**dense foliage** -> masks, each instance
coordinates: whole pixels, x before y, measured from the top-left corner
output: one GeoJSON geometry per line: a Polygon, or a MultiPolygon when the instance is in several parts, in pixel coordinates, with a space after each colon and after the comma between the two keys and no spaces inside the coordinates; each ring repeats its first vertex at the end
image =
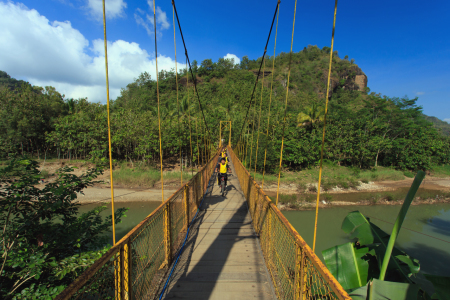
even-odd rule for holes
{"type": "MultiPolygon", "coordinates": [[[[15,159],[10,161],[8,165],[0,170],[0,225],[2,229],[0,233],[1,242],[0,249],[0,299],[52,299],[59,293],[97,259],[108,250],[107,239],[104,234],[111,226],[111,216],[103,218],[99,215],[107,206],[102,206],[81,215],[77,214],[79,204],[73,202],[85,187],[92,185],[94,178],[102,171],[98,169],[90,169],[84,175],[78,176],[71,173],[74,169],[67,167],[58,170],[56,179],[42,188],[36,187],[41,177],[36,161],[25,159],[15,159]]],[[[115,216],[116,223],[120,222],[126,209],[117,209],[115,216]]]]}
{"type": "MultiPolygon", "coordinates": [[[[232,137],[235,145],[242,129],[242,139],[254,148],[246,151],[255,158],[258,123],[260,131],[258,149],[258,158],[264,157],[264,147],[268,148],[268,171],[275,171],[281,144],[289,53],[282,53],[275,57],[268,57],[263,65],[264,76],[260,76],[247,122],[243,125],[261,59],[253,60],[244,57],[239,65],[221,58],[217,62],[207,59],[198,64],[195,60],[192,64],[207,125],[205,129],[196,94],[193,88],[193,78],[186,76],[186,70],[182,69],[178,75],[179,94],[177,106],[176,72],[160,71],[159,78],[163,154],[165,158],[175,157],[182,146],[183,155],[190,155],[189,133],[192,132],[193,159],[196,164],[198,150],[203,154],[205,137],[211,136],[217,146],[220,120],[231,120],[233,125],[232,137]],[[270,124],[267,128],[271,90],[270,124]],[[272,75],[271,67],[275,58],[275,69],[272,75]],[[260,121],[259,116],[261,99],[262,103],[260,121]]],[[[449,163],[449,139],[424,118],[421,107],[416,106],[417,99],[399,98],[389,98],[373,93],[367,88],[362,91],[355,81],[355,76],[363,74],[360,68],[347,58],[341,59],[336,51],[333,56],[330,100],[325,149],[325,158],[338,164],[365,168],[380,165],[406,169],[430,169],[433,165],[449,163]]],[[[3,158],[9,155],[29,153],[40,156],[44,155],[63,158],[101,158],[107,156],[107,127],[105,106],[82,99],[66,99],[51,87],[39,88],[24,84],[21,88],[0,88],[0,154],[3,158]]],[[[327,65],[329,48],[320,49],[315,46],[309,46],[297,53],[292,53],[292,62],[286,123],[284,161],[285,167],[296,169],[314,166],[319,161],[327,77],[327,65]]],[[[111,106],[111,113],[113,156],[117,159],[140,160],[156,164],[159,156],[156,81],[147,73],[143,73],[125,88],[111,106]]],[[[257,168],[262,168],[262,160],[258,160],[257,168]]]]}

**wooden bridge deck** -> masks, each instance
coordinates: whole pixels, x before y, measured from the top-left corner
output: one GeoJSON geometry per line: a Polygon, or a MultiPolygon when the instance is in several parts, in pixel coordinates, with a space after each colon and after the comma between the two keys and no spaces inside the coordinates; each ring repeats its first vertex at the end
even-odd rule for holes
{"type": "Polygon", "coordinates": [[[220,196],[220,188],[217,184],[217,179],[214,175],[214,186],[210,187],[195,223],[191,228],[185,248],[174,271],[163,299],[183,298],[188,299],[218,299],[222,300],[235,299],[276,299],[271,279],[265,264],[259,241],[252,227],[252,221],[237,178],[234,174],[228,178],[228,185],[225,197],[220,196]]]}

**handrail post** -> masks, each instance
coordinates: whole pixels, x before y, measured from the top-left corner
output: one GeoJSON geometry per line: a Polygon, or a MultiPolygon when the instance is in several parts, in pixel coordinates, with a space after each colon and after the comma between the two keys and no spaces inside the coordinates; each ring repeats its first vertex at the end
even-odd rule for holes
{"type": "MultiPolygon", "coordinates": [[[[185,220],[186,230],[188,229],[189,225],[189,185],[187,184],[186,183],[184,191],[185,213],[185,220]]],[[[195,184],[194,185],[195,187],[195,184]]]]}
{"type": "MultiPolygon", "coordinates": [[[[200,180],[201,192],[200,199],[202,198],[205,193],[204,185],[203,182],[204,182],[203,178],[204,172],[202,171],[200,175],[200,180]]],[[[196,199],[196,204],[198,210],[198,203],[199,199],[196,199]]]]}
{"type": "Polygon", "coordinates": [[[127,256],[126,263],[126,269],[125,278],[127,282],[127,300],[131,300],[132,298],[132,277],[131,273],[132,267],[132,258],[131,249],[132,251],[131,244],[131,239],[129,239],[125,245],[126,249],[126,258],[127,256]]]}
{"type": "Polygon", "coordinates": [[[164,219],[165,220],[164,233],[165,253],[167,266],[171,263],[171,250],[170,231],[170,225],[171,227],[170,220],[170,202],[168,202],[164,209],[165,210],[165,214],[164,219]]]}
{"type": "Polygon", "coordinates": [[[302,286],[301,282],[302,274],[302,253],[300,245],[299,246],[297,242],[296,244],[295,265],[295,282],[294,280],[295,286],[295,291],[294,298],[295,300],[299,300],[302,293],[302,289],[301,291],[302,286]]]}
{"type": "Polygon", "coordinates": [[[120,250],[119,252],[114,254],[114,276],[115,288],[114,295],[116,299],[120,299],[121,284],[120,263],[120,250]]]}
{"type": "Polygon", "coordinates": [[[119,288],[120,294],[119,298],[120,300],[124,300],[125,298],[125,283],[124,285],[125,279],[125,270],[124,272],[125,265],[124,261],[125,261],[124,249],[124,245],[120,247],[120,281],[119,288]]]}
{"type": "Polygon", "coordinates": [[[301,255],[300,268],[299,285],[300,283],[299,290],[301,296],[302,297],[298,299],[305,300],[307,299],[307,275],[305,261],[305,250],[304,252],[302,248],[301,255]]]}

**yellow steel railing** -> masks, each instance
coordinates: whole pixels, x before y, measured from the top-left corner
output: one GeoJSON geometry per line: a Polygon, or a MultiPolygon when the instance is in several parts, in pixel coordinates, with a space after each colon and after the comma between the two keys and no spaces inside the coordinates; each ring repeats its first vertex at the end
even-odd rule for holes
{"type": "Polygon", "coordinates": [[[107,253],[100,258],[60,294],[55,299],[153,299],[157,293],[174,256],[182,245],[190,221],[195,215],[201,200],[207,189],[208,183],[218,159],[218,151],[201,170],[186,184],[179,189],[110,249],[107,253]]]}
{"type": "MultiPolygon", "coordinates": [[[[218,151],[197,174],[141,222],[61,293],[55,299],[153,299],[158,292],[169,267],[175,255],[182,245],[190,220],[194,217],[201,199],[206,191],[208,182],[216,164],[219,153],[218,151]]],[[[271,275],[278,299],[351,299],[306,243],[253,179],[230,147],[227,147],[253,220],[253,226],[259,237],[267,267],[271,275]]]]}
{"type": "Polygon", "coordinates": [[[230,147],[227,147],[244,195],[248,203],[249,210],[252,216],[254,229],[259,236],[266,264],[271,276],[278,299],[351,299],[341,286],[302,238],[254,180],[230,147]]]}

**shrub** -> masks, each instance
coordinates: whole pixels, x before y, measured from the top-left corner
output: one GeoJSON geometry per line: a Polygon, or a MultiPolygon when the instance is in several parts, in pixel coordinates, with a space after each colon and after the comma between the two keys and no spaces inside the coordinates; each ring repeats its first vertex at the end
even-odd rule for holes
{"type": "Polygon", "coordinates": [[[391,193],[386,193],[385,196],[385,200],[389,201],[393,201],[395,198],[393,194],[391,193]]]}
{"type": "Polygon", "coordinates": [[[405,171],[404,170],[403,175],[409,178],[414,178],[415,176],[415,174],[413,172],[409,171],[405,171]]]}
{"type": "Polygon", "coordinates": [[[361,169],[357,167],[349,167],[349,169],[350,169],[353,176],[358,177],[360,175],[361,171],[361,169]]]}
{"type": "Polygon", "coordinates": [[[346,182],[342,182],[340,185],[342,188],[347,189],[349,188],[349,184],[346,182]]]}
{"type": "Polygon", "coordinates": [[[43,179],[46,179],[50,177],[50,175],[48,171],[49,170],[42,169],[44,170],[41,170],[40,174],[43,179]]]}
{"type": "Polygon", "coordinates": [[[354,178],[349,178],[348,184],[350,188],[355,188],[359,186],[361,184],[354,178]]]}
{"type": "Polygon", "coordinates": [[[310,192],[317,192],[317,187],[314,185],[309,185],[308,190],[310,192]]]}
{"type": "Polygon", "coordinates": [[[325,191],[327,191],[335,187],[337,185],[334,182],[325,180],[322,180],[321,185],[322,189],[325,191]]]}

